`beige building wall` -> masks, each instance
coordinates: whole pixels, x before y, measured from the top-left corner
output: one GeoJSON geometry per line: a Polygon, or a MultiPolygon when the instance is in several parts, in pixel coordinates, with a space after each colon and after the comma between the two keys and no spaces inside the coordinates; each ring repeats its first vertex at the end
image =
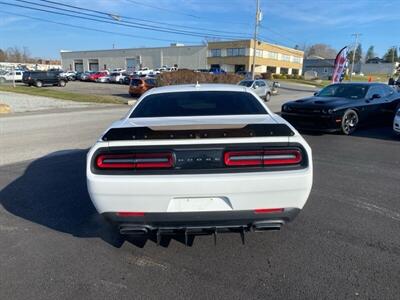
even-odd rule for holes
{"type": "MultiPolygon", "coordinates": [[[[290,74],[297,74],[301,75],[304,52],[302,51],[282,46],[258,41],[256,49],[255,72],[258,73],[268,72],[279,74],[283,73],[290,74]]],[[[240,40],[238,41],[210,42],[208,46],[207,62],[209,66],[217,65],[229,72],[237,72],[241,67],[245,71],[251,71],[252,68],[254,40],[240,40]]]]}

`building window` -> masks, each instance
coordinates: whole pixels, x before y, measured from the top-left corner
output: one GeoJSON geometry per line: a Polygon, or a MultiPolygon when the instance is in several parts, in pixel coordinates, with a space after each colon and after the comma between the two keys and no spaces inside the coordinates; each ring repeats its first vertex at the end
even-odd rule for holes
{"type": "Polygon", "coordinates": [[[245,48],[227,48],[227,56],[245,56],[245,48]]]}
{"type": "Polygon", "coordinates": [[[274,52],[267,51],[267,58],[274,59],[278,59],[278,53],[274,52]]]}
{"type": "Polygon", "coordinates": [[[288,68],[281,68],[280,70],[280,74],[284,74],[287,75],[289,71],[288,68]]]}
{"type": "Polygon", "coordinates": [[[324,73],[328,73],[328,69],[326,68],[324,68],[323,71],[324,73]]]}
{"type": "Polygon", "coordinates": [[[281,54],[281,60],[284,61],[290,61],[290,56],[288,55],[281,54]]]}
{"type": "Polygon", "coordinates": [[[292,56],[292,62],[297,63],[299,63],[300,64],[302,60],[302,58],[300,57],[292,56]]]}
{"type": "Polygon", "coordinates": [[[292,75],[299,75],[299,70],[297,69],[292,69],[292,75]]]}
{"type": "Polygon", "coordinates": [[[220,57],[221,55],[221,49],[211,49],[210,52],[210,56],[213,57],[220,57]]]}
{"type": "Polygon", "coordinates": [[[256,57],[263,57],[263,50],[260,50],[256,49],[256,57]]]}

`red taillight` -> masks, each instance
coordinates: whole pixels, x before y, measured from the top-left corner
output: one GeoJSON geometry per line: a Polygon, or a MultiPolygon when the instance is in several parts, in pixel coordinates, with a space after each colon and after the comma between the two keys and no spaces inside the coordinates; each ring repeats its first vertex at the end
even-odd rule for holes
{"type": "Polygon", "coordinates": [[[230,166],[255,166],[262,165],[262,163],[263,151],[230,151],[224,153],[224,159],[225,165],[230,166]]]}
{"type": "Polygon", "coordinates": [[[144,212],[116,212],[117,216],[124,217],[142,217],[144,216],[144,212]]]}
{"type": "Polygon", "coordinates": [[[255,214],[259,214],[274,213],[279,213],[284,211],[284,209],[282,208],[271,208],[267,209],[255,209],[254,212],[255,214]]]}
{"type": "Polygon", "coordinates": [[[263,162],[264,160],[264,165],[288,165],[299,164],[302,160],[302,155],[299,149],[289,149],[287,150],[265,150],[264,153],[263,162]]]}
{"type": "Polygon", "coordinates": [[[261,166],[288,165],[292,165],[299,164],[302,160],[302,155],[300,149],[276,149],[272,150],[267,150],[245,151],[229,151],[224,153],[224,161],[226,166],[261,166]]]}
{"type": "Polygon", "coordinates": [[[96,159],[96,166],[100,169],[148,169],[153,168],[157,169],[164,168],[171,168],[173,165],[173,157],[171,153],[137,153],[133,154],[103,154],[99,155],[96,159]]]}

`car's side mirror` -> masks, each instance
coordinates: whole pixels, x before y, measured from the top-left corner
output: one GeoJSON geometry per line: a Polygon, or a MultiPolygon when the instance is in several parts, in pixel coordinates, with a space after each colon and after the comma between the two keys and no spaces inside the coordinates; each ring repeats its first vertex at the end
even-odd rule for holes
{"type": "Polygon", "coordinates": [[[371,100],[381,98],[381,95],[377,94],[373,94],[371,98],[371,100]]]}
{"type": "Polygon", "coordinates": [[[315,96],[319,95],[318,94],[318,91],[317,91],[312,94],[315,96]]]}

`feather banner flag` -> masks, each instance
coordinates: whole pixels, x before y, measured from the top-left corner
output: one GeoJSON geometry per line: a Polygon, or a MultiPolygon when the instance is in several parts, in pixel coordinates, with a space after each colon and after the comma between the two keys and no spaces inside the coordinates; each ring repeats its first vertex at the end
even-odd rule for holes
{"type": "Polygon", "coordinates": [[[347,46],[343,48],[342,48],[337,55],[335,61],[333,74],[332,79],[332,83],[337,83],[342,81],[344,72],[347,67],[348,63],[347,55],[348,53],[348,48],[347,46]]]}

